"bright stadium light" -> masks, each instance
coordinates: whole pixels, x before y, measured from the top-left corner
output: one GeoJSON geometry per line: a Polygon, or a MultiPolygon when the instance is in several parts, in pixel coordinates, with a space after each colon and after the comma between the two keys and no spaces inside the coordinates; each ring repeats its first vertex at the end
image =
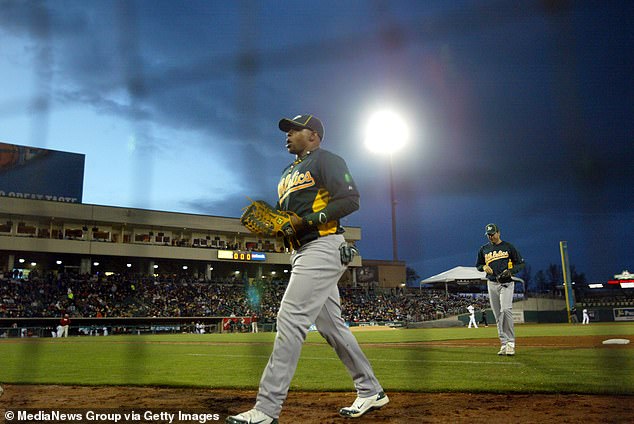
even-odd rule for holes
{"type": "Polygon", "coordinates": [[[408,140],[409,136],[409,129],[404,119],[399,115],[392,111],[385,110],[374,113],[370,118],[367,125],[365,143],[367,148],[374,152],[392,154],[404,147],[408,140]]]}

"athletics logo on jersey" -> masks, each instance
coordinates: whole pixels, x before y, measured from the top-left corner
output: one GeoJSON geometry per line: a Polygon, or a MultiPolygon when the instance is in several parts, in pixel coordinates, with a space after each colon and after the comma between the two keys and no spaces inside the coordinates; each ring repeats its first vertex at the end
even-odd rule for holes
{"type": "Polygon", "coordinates": [[[293,172],[295,173],[289,174],[285,177],[281,179],[278,185],[278,195],[281,203],[290,193],[310,187],[315,185],[315,181],[309,170],[304,173],[301,173],[298,171],[293,172]]]}
{"type": "Polygon", "coordinates": [[[493,251],[485,254],[485,264],[489,264],[494,261],[500,259],[504,259],[509,258],[509,252],[507,251],[499,250],[497,251],[493,251]]]}

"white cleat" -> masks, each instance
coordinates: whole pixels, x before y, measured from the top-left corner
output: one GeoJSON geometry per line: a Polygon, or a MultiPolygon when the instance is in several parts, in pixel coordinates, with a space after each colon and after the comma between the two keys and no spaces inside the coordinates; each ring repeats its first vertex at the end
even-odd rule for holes
{"type": "Polygon", "coordinates": [[[379,409],[389,402],[388,396],[382,391],[376,395],[366,398],[357,397],[351,406],[340,409],[339,413],[342,417],[351,418],[357,418],[372,410],[379,409]]]}
{"type": "Polygon", "coordinates": [[[254,408],[250,410],[237,415],[226,417],[226,424],[278,424],[278,420],[267,415],[262,412],[257,410],[254,408]]]}

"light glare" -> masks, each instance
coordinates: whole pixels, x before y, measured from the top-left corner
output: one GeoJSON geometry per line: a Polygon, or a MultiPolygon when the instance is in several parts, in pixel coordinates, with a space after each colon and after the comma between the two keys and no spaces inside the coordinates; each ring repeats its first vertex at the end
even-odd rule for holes
{"type": "Polygon", "coordinates": [[[377,153],[393,153],[402,148],[406,143],[409,136],[409,130],[403,118],[397,114],[391,111],[380,111],[371,116],[368,124],[366,136],[366,147],[370,150],[377,153]]]}

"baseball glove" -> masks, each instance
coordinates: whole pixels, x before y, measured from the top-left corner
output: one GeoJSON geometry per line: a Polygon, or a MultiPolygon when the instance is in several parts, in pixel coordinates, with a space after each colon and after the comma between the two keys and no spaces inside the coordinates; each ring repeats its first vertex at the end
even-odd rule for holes
{"type": "Polygon", "coordinates": [[[506,269],[500,273],[497,277],[497,279],[498,283],[502,284],[506,284],[512,282],[512,273],[510,269],[506,269]]]}
{"type": "Polygon", "coordinates": [[[240,221],[249,231],[267,237],[279,237],[283,238],[286,246],[293,249],[299,248],[300,244],[297,238],[297,232],[292,222],[292,218],[302,221],[294,212],[277,210],[263,200],[256,200],[244,208],[240,221]]]}

